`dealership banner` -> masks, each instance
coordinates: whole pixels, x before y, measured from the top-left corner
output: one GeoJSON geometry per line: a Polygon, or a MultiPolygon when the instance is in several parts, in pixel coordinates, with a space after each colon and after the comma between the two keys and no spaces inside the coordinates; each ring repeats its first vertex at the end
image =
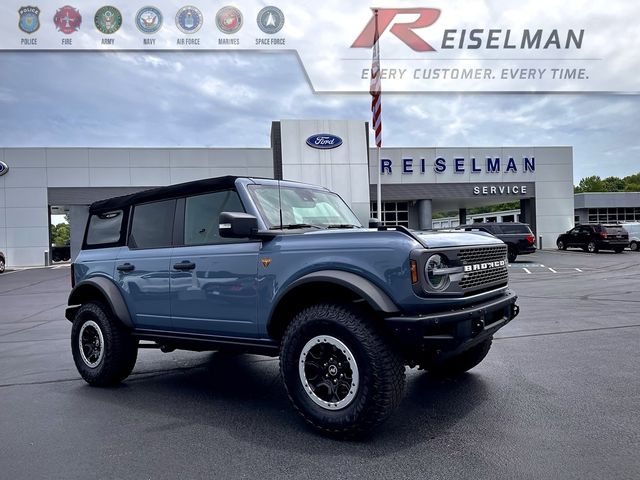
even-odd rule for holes
{"type": "Polygon", "coordinates": [[[380,35],[380,58],[383,87],[386,92],[607,92],[640,93],[640,36],[636,25],[640,16],[640,3],[620,0],[571,1],[543,0],[523,2],[496,0],[352,1],[240,1],[229,3],[198,0],[108,0],[28,0],[22,1],[4,0],[0,6],[0,51],[36,52],[41,51],[134,51],[155,56],[161,51],[200,51],[213,52],[233,50],[288,51],[296,53],[315,92],[366,92],[370,89],[371,57],[376,21],[380,35]]]}

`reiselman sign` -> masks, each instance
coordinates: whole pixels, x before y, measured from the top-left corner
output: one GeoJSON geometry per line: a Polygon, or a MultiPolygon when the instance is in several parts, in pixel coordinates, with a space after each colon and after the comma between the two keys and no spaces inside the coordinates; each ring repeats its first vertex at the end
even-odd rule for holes
{"type": "Polygon", "coordinates": [[[424,158],[404,158],[395,165],[392,159],[382,158],[380,161],[380,170],[381,174],[393,174],[395,168],[400,170],[402,174],[424,174],[431,170],[438,174],[442,174],[449,170],[459,174],[463,174],[468,172],[472,174],[491,173],[535,173],[536,164],[534,157],[527,157],[517,160],[513,157],[504,158],[496,157],[474,158],[455,157],[451,159],[447,159],[443,157],[436,157],[432,165],[424,158]]]}

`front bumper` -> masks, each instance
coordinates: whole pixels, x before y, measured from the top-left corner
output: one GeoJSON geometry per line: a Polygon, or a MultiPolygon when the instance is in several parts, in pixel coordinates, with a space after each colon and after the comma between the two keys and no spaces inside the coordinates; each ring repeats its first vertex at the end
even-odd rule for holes
{"type": "Polygon", "coordinates": [[[470,348],[490,337],[519,314],[519,308],[516,304],[517,296],[513,291],[507,290],[502,296],[477,304],[468,306],[455,311],[445,311],[431,314],[414,316],[401,316],[387,317],[384,321],[402,346],[416,353],[436,353],[448,356],[457,354],[470,348]]]}

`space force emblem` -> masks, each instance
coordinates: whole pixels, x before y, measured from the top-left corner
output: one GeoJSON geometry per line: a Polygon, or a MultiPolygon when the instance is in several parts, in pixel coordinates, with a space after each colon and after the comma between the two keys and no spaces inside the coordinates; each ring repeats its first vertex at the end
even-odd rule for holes
{"type": "Polygon", "coordinates": [[[28,6],[24,7],[21,7],[18,12],[19,14],[19,29],[28,34],[32,34],[39,29],[40,25],[39,17],[40,11],[38,7],[28,6]]]}

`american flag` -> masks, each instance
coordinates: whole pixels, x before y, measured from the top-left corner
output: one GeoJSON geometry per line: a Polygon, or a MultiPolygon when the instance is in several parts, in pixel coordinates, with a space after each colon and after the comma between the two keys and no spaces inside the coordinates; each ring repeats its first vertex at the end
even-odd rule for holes
{"type": "Polygon", "coordinates": [[[382,134],[381,111],[381,90],[380,67],[379,42],[378,24],[377,17],[378,13],[376,9],[375,14],[375,28],[373,49],[371,75],[370,92],[372,99],[371,109],[372,111],[372,124],[375,135],[375,141],[378,148],[382,147],[382,134]]]}

